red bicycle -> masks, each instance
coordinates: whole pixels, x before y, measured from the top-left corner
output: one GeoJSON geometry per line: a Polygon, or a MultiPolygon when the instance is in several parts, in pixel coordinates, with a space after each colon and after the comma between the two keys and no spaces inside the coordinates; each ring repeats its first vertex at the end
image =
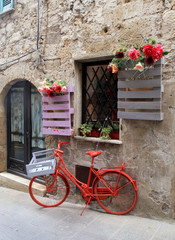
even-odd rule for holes
{"type": "Polygon", "coordinates": [[[94,158],[102,153],[100,151],[86,152],[86,154],[90,155],[92,158],[87,184],[80,181],[68,170],[63,159],[64,152],[60,150],[60,146],[64,145],[69,142],[63,142],[59,141],[58,148],[55,149],[54,154],[57,160],[57,164],[54,174],[46,175],[32,178],[29,187],[29,192],[32,199],[38,204],[44,207],[54,207],[59,205],[64,202],[69,194],[70,190],[70,186],[68,178],[81,190],[82,196],[86,202],[86,205],[81,214],[81,216],[88,204],[92,201],[97,200],[98,203],[106,212],[119,215],[128,213],[133,210],[136,205],[138,199],[138,195],[136,181],[123,171],[125,167],[125,163],[122,164],[122,166],[112,167],[104,167],[97,171],[94,168],[94,158]],[[95,177],[91,186],[90,185],[92,173],[94,173],[95,177]]]}

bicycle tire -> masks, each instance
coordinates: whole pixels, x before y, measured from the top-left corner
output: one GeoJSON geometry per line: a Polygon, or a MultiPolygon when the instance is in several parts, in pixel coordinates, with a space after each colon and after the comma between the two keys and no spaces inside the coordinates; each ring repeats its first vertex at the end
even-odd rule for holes
{"type": "Polygon", "coordinates": [[[37,177],[33,177],[30,182],[29,187],[29,191],[30,195],[34,202],[35,202],[39,205],[45,207],[55,207],[59,205],[65,201],[68,195],[70,190],[70,186],[68,181],[62,174],[58,174],[55,181],[54,185],[50,188],[55,178],[55,174],[51,174],[49,175],[45,175],[37,177]]]}
{"type": "Polygon", "coordinates": [[[134,180],[128,175],[126,173],[115,170],[116,171],[107,171],[99,175],[101,179],[97,178],[94,180],[93,189],[96,198],[99,205],[107,212],[113,214],[121,215],[126,214],[133,210],[136,205],[138,198],[138,194],[135,180],[134,180]],[[114,187],[117,182],[118,180],[117,190],[115,195],[114,193],[114,187]],[[111,193],[109,189],[111,189],[113,193],[111,193]],[[106,184],[109,188],[105,187],[106,184]]]}

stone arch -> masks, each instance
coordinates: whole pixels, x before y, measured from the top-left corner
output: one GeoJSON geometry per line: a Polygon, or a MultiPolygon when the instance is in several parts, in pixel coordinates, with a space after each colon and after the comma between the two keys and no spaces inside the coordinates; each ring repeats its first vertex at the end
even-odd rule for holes
{"type": "Polygon", "coordinates": [[[7,106],[6,101],[7,103],[7,95],[11,87],[16,83],[20,81],[28,81],[34,85],[36,87],[38,87],[39,81],[36,80],[38,79],[42,79],[43,73],[43,72],[35,68],[33,64],[27,64],[24,62],[19,62],[19,63],[12,65],[9,67],[3,70],[3,74],[0,73],[0,137],[0,172],[6,171],[7,169],[7,126],[6,124],[7,120],[7,116],[6,112],[7,106]]]}

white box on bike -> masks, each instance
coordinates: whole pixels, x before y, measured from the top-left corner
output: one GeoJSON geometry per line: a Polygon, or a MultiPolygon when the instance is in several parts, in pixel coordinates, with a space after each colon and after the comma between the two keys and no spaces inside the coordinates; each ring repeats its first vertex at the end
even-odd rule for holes
{"type": "Polygon", "coordinates": [[[54,156],[54,149],[46,149],[48,150],[44,150],[36,152],[35,152],[32,154],[33,156],[30,162],[26,167],[27,176],[31,178],[31,177],[45,175],[51,174],[55,172],[56,162],[56,160],[54,156]]]}

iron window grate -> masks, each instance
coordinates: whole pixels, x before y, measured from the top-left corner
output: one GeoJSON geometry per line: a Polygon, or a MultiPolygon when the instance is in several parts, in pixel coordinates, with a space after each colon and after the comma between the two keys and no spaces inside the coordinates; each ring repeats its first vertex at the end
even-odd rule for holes
{"type": "Polygon", "coordinates": [[[3,7],[7,6],[7,5],[11,4],[12,1],[10,0],[3,0],[3,7]]]}
{"type": "Polygon", "coordinates": [[[82,123],[89,122],[93,122],[95,127],[96,122],[99,121],[102,125],[106,118],[106,125],[110,124],[112,127],[112,121],[118,121],[117,114],[117,93],[118,89],[117,84],[118,81],[117,74],[112,74],[107,68],[107,64],[99,64],[101,65],[95,64],[93,65],[89,64],[84,64],[83,67],[83,101],[82,123]]]}

